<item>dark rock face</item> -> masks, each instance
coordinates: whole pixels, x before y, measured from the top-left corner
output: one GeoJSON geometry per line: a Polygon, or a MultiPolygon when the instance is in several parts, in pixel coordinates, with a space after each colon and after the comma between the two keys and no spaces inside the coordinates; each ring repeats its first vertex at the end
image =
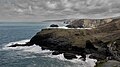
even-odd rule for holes
{"type": "Polygon", "coordinates": [[[94,53],[90,55],[90,58],[97,59],[98,61],[101,60],[105,60],[106,58],[106,56],[98,53],[94,53]]]}
{"type": "Polygon", "coordinates": [[[50,27],[59,27],[59,26],[55,24],[51,24],[53,25],[50,25],[50,27]]]}
{"type": "Polygon", "coordinates": [[[51,54],[53,55],[58,55],[63,53],[59,51],[58,51],[56,51],[51,54]]]}
{"type": "Polygon", "coordinates": [[[75,27],[71,25],[67,25],[66,27],[71,28],[75,28],[75,27]]]}
{"type": "Polygon", "coordinates": [[[69,60],[73,59],[76,59],[77,58],[75,54],[71,53],[64,53],[64,57],[67,59],[71,59],[69,60]]]}
{"type": "Polygon", "coordinates": [[[86,43],[86,47],[84,48],[89,49],[97,50],[97,47],[96,49],[90,40],[87,40],[86,43]]]}
{"type": "Polygon", "coordinates": [[[73,25],[68,25],[65,27],[72,28],[84,28],[84,26],[82,25],[77,26],[73,25]]]}

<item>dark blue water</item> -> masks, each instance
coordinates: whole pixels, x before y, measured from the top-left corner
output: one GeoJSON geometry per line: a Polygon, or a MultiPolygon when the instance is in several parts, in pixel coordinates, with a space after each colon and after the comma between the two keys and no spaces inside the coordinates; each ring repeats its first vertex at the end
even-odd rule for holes
{"type": "MultiPolygon", "coordinates": [[[[9,22],[9,23],[7,22],[3,23],[5,22],[0,22],[0,67],[81,67],[85,66],[86,67],[90,67],[88,63],[86,62],[88,61],[84,62],[80,60],[73,60],[71,61],[67,60],[66,61],[62,55],[56,56],[52,56],[50,51],[48,50],[43,51],[39,48],[41,47],[36,46],[30,47],[25,47],[23,48],[24,47],[13,48],[15,49],[11,48],[5,48],[6,45],[8,45],[8,43],[24,40],[32,38],[37,32],[44,28],[48,27],[48,26],[53,23],[51,23],[39,22],[41,23],[32,22],[28,23],[30,22],[22,23],[24,22],[20,23],[16,22],[17,23],[9,22]]],[[[62,23],[60,22],[56,24],[62,25],[62,23]]]]}

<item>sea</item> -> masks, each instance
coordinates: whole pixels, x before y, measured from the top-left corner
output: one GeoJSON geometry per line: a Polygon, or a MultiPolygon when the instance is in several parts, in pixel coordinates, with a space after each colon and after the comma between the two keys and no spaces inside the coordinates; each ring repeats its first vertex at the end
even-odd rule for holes
{"type": "Polygon", "coordinates": [[[80,56],[76,56],[79,58],[76,59],[68,60],[64,58],[63,54],[58,55],[54,55],[50,54],[54,51],[46,50],[42,50],[41,47],[35,45],[31,46],[27,47],[29,46],[23,47],[8,47],[8,46],[18,43],[25,43],[29,41],[37,32],[42,31],[40,30],[48,27],[52,24],[57,24],[62,27],[66,25],[62,23],[64,22],[59,22],[53,21],[55,22],[0,22],[0,67],[94,67],[96,62],[98,61],[94,59],[90,59],[88,54],[86,60],[87,61],[82,61],[82,59],[79,59],[80,56]]]}

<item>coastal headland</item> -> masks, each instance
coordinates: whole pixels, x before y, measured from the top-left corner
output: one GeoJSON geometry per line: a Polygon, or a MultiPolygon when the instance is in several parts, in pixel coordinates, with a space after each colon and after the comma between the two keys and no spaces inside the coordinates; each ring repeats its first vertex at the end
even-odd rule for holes
{"type": "MultiPolygon", "coordinates": [[[[107,61],[115,60],[117,64],[115,65],[119,65],[120,59],[120,20],[119,18],[113,19],[109,18],[111,19],[80,19],[68,20],[63,23],[69,24],[65,27],[68,27],[68,29],[58,28],[60,27],[53,28],[49,28],[43,29],[39,32],[37,32],[37,34],[31,38],[30,42],[28,42],[25,44],[15,44],[8,47],[25,46],[31,46],[35,44],[35,45],[39,45],[43,50],[48,49],[53,51],[55,51],[51,54],[56,55],[63,53],[65,58],[70,60],[71,59],[77,58],[76,55],[81,55],[82,57],[80,59],[82,58],[84,62],[86,59],[86,55],[89,54],[91,55],[89,57],[93,59],[97,59],[98,60],[97,65],[96,67],[99,67],[99,65],[102,65],[103,63],[100,62],[106,62],[106,64],[110,62],[107,61]]],[[[103,66],[105,65],[101,66],[101,67],[105,67],[103,66]]]]}

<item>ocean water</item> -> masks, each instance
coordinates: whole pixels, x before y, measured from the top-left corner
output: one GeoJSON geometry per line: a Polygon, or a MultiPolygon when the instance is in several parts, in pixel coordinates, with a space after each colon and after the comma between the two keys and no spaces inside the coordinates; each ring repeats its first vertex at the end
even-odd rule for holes
{"type": "MultiPolygon", "coordinates": [[[[41,50],[41,47],[35,45],[28,47],[7,47],[10,45],[17,43],[24,43],[29,41],[30,39],[31,38],[39,31],[44,28],[49,27],[50,24],[55,23],[60,24],[58,25],[63,26],[65,25],[61,23],[63,22],[49,22],[51,23],[47,22],[23,22],[25,23],[21,22],[0,22],[0,67],[93,67],[95,64],[96,60],[94,59],[87,58],[87,60],[85,61],[80,60],[82,59],[78,59],[68,60],[64,58],[63,54],[57,55],[52,55],[50,54],[54,51],[46,50],[41,50]]],[[[88,54],[87,56],[89,56],[88,54]]],[[[79,55],[78,57],[80,57],[79,55]]]]}

